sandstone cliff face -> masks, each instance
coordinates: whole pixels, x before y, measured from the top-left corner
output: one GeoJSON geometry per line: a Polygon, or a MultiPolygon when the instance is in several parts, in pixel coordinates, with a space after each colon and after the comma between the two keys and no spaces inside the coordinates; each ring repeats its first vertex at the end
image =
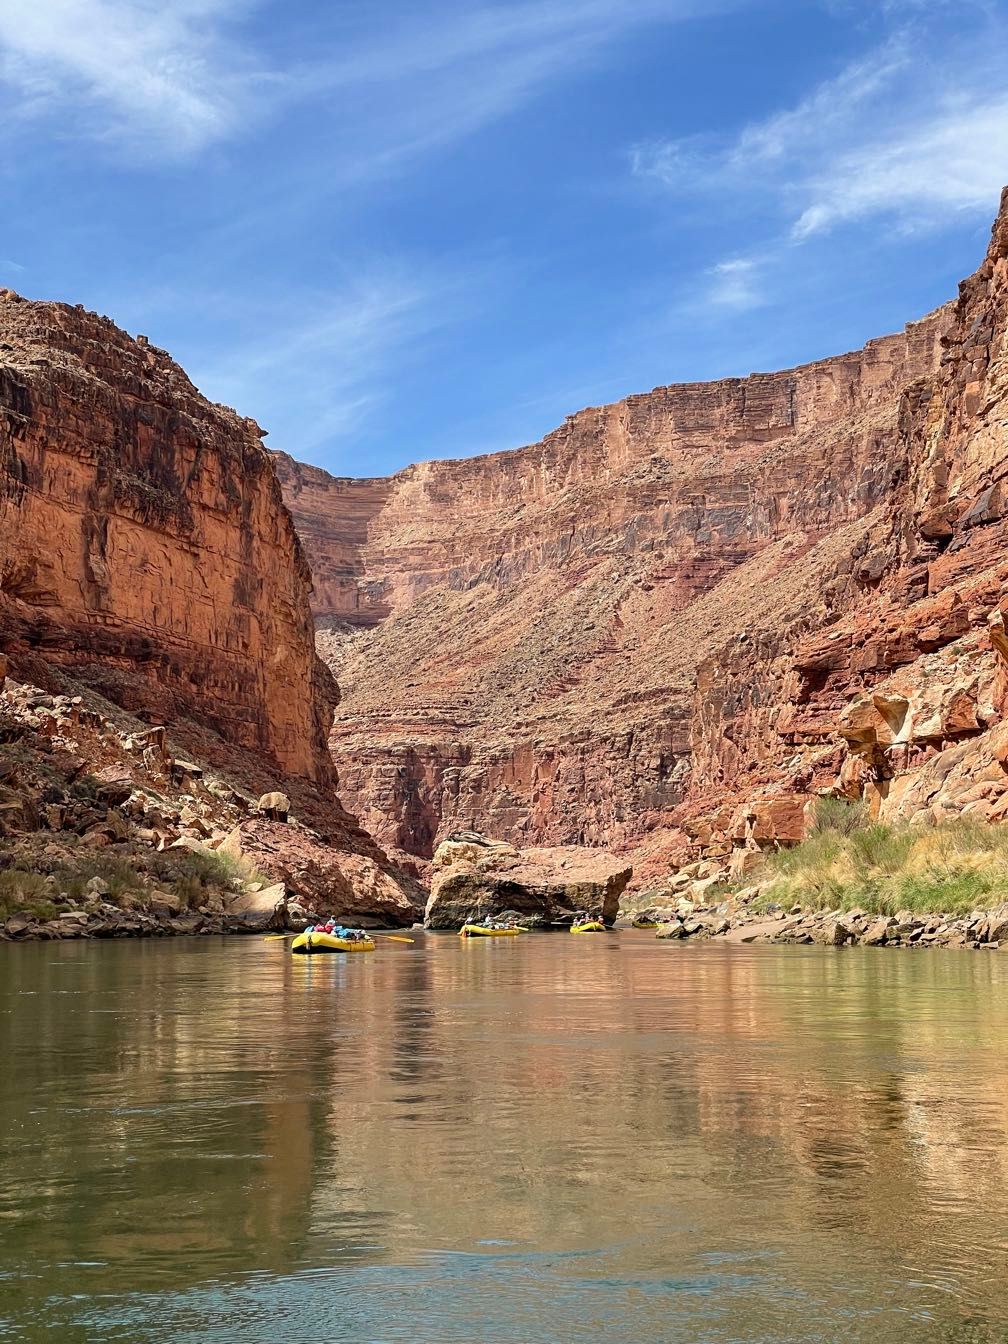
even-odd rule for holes
{"type": "Polygon", "coordinates": [[[162,724],[186,717],[210,726],[231,745],[252,750],[279,770],[332,786],[335,778],[325,744],[336,693],[332,678],[316,657],[308,599],[310,575],[255,423],[204,399],[168,355],[78,307],[25,301],[7,290],[0,293],[0,639],[15,673],[26,679],[46,663],[72,668],[117,702],[162,724]]]}
{"type": "Polygon", "coordinates": [[[376,593],[389,614],[365,630],[346,633],[348,598],[316,601],[322,648],[345,688],[331,738],[346,801],[384,844],[427,859],[447,831],[466,826],[524,845],[591,844],[634,850],[639,873],[692,845],[730,845],[735,803],[765,790],[788,793],[777,822],[802,811],[789,798],[818,784],[841,764],[836,718],[852,689],[796,662],[796,649],[877,594],[883,579],[908,549],[898,516],[920,473],[919,449],[909,424],[939,366],[943,335],[958,319],[949,307],[864,350],[783,373],[666,388],[576,415],[537,446],[465,461],[425,463],[382,482],[326,482],[321,472],[280,465],[285,494],[315,570],[327,573],[335,557],[367,604],[376,593]]]}
{"type": "Polygon", "coordinates": [[[824,638],[806,640],[794,658],[799,678],[797,724],[813,734],[831,727],[842,744],[838,790],[851,796],[865,796],[883,818],[930,821],[963,814],[982,820],[1008,819],[1008,640],[1005,633],[1008,595],[1008,497],[1004,494],[1008,465],[1008,193],[1006,189],[986,259],[975,275],[963,283],[944,337],[942,360],[934,377],[906,390],[899,409],[900,446],[911,466],[897,505],[880,534],[880,575],[853,610],[824,638]]]}
{"type": "Polygon", "coordinates": [[[297,462],[287,454],[278,452],[273,455],[278,477],[282,483],[285,501],[296,506],[300,522],[299,533],[312,558],[313,610],[327,618],[353,626],[374,626],[391,613],[382,579],[370,580],[363,567],[369,525],[386,503],[391,490],[391,481],[381,478],[367,480],[336,478],[317,468],[297,462]]]}

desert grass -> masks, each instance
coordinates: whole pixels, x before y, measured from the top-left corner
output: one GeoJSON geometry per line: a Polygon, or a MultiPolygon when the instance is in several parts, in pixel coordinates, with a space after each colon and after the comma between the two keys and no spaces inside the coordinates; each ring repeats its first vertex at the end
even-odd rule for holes
{"type": "Polygon", "coordinates": [[[757,904],[764,909],[774,906],[847,911],[857,909],[886,916],[899,913],[960,915],[1008,902],[1008,826],[957,819],[928,828],[884,824],[871,821],[860,807],[837,800],[821,800],[807,839],[796,847],[770,855],[758,878],[767,882],[757,904]]]}
{"type": "Polygon", "coordinates": [[[0,870],[0,923],[14,913],[25,912],[46,920],[87,898],[89,881],[98,877],[108,889],[101,899],[123,908],[145,905],[152,890],[163,890],[177,895],[184,909],[197,909],[212,893],[226,894],[237,890],[243,881],[255,878],[267,881],[240,860],[211,852],[205,853],[179,848],[161,852],[93,850],[83,848],[73,861],[52,863],[43,856],[20,856],[11,866],[0,870]]]}

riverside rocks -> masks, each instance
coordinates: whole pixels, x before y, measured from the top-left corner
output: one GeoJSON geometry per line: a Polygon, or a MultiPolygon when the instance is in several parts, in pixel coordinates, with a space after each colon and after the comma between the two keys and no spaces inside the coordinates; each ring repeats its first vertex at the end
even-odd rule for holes
{"type": "Polygon", "coordinates": [[[525,926],[570,925],[576,917],[586,917],[612,924],[618,912],[619,900],[633,873],[628,863],[604,852],[573,848],[518,849],[470,831],[451,834],[434,855],[434,878],[423,922],[432,929],[459,929],[466,923],[515,914],[525,926]]]}
{"type": "Polygon", "coordinates": [[[804,911],[797,907],[788,913],[752,909],[748,902],[758,893],[725,894],[725,899],[712,907],[697,906],[688,916],[666,912],[655,936],[660,939],[719,939],[732,943],[843,947],[850,946],[908,948],[929,947],[987,949],[1008,948],[1008,903],[993,910],[977,910],[966,916],[918,915],[906,910],[891,916],[879,916],[862,910],[804,911]]]}
{"type": "MultiPolygon", "coordinates": [[[[86,689],[82,695],[53,693],[8,678],[0,696],[0,939],[104,937],[255,931],[270,928],[300,929],[312,919],[330,915],[359,924],[397,925],[412,924],[421,905],[395,875],[379,850],[358,831],[340,845],[312,825],[314,796],[310,790],[301,797],[306,813],[272,821],[278,801],[293,806],[287,795],[271,794],[272,808],[260,807],[263,789],[235,774],[225,775],[173,756],[169,735],[161,727],[150,729],[86,689]]],[[[331,820],[331,810],[322,809],[322,824],[331,820]]]]}

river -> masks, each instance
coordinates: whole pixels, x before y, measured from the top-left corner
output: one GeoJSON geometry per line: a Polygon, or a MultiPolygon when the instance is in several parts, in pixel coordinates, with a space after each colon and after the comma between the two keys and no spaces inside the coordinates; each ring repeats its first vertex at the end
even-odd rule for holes
{"type": "Polygon", "coordinates": [[[413,945],[385,941],[371,956],[294,959],[284,943],[238,938],[0,946],[0,1341],[317,1344],[344,1341],[744,1344],[1008,1340],[1008,958],[997,954],[678,945],[627,932],[596,936],[536,935],[492,942],[419,935],[413,945]]]}

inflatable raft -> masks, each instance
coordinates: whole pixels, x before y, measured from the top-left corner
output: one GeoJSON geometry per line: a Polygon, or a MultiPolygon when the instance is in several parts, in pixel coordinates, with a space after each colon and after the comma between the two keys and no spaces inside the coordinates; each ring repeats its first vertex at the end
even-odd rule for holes
{"type": "Polygon", "coordinates": [[[635,918],[632,922],[632,927],[638,929],[656,929],[660,927],[657,921],[635,918]]]}
{"type": "Polygon", "coordinates": [[[347,953],[375,951],[375,943],[369,938],[352,940],[342,938],[332,934],[313,930],[302,933],[291,942],[291,950],[294,954],[347,953]]]}
{"type": "Polygon", "coordinates": [[[571,934],[590,933],[600,933],[605,932],[605,925],[599,921],[588,921],[578,924],[572,924],[570,930],[571,934]]]}
{"type": "Polygon", "coordinates": [[[473,924],[465,924],[459,932],[459,936],[464,938],[471,937],[510,937],[517,936],[526,930],[518,927],[502,929],[495,929],[473,924]]]}

